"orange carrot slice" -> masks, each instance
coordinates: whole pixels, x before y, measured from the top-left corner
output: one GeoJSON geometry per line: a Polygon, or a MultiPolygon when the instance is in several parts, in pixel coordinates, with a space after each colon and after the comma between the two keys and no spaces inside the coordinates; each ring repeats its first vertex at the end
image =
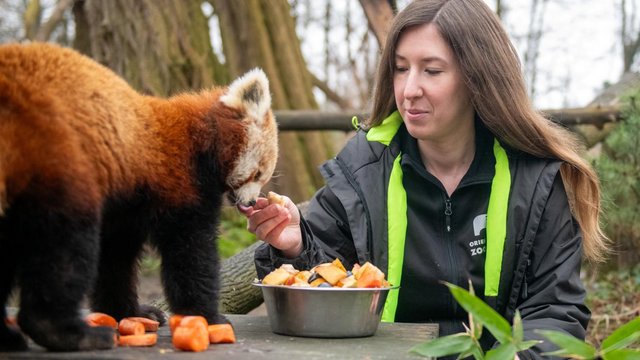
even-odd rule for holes
{"type": "Polygon", "coordinates": [[[175,329],[180,323],[185,316],[181,315],[174,315],[170,317],[169,322],[169,324],[171,333],[172,335],[175,329]]]}
{"type": "Polygon", "coordinates": [[[94,327],[99,326],[106,326],[115,329],[117,328],[117,323],[116,319],[111,316],[104,313],[94,312],[89,314],[84,318],[87,324],[94,327]]]}
{"type": "Polygon", "coordinates": [[[210,343],[214,344],[223,343],[235,343],[236,341],[235,333],[231,324],[214,324],[208,326],[209,339],[210,343]]]}
{"type": "Polygon", "coordinates": [[[159,327],[159,322],[148,318],[142,317],[127,317],[126,319],[139,322],[143,324],[144,327],[146,332],[157,332],[159,327]]]}
{"type": "Polygon", "coordinates": [[[174,347],[178,350],[199,352],[207,349],[209,345],[209,336],[207,326],[203,325],[201,321],[194,321],[189,324],[191,325],[184,325],[184,318],[180,325],[175,328],[172,337],[172,342],[174,347]]]}
{"type": "Polygon", "coordinates": [[[148,334],[132,335],[128,335],[120,336],[118,340],[118,345],[120,346],[141,347],[145,347],[154,346],[157,342],[158,335],[155,333],[150,333],[148,334]]]}
{"type": "Polygon", "coordinates": [[[184,316],[180,322],[179,322],[178,326],[190,326],[188,327],[194,326],[197,324],[202,324],[206,330],[207,326],[208,328],[208,323],[206,319],[202,316],[188,315],[190,316],[184,316]]]}
{"type": "Polygon", "coordinates": [[[131,320],[127,318],[123,318],[118,324],[118,330],[121,335],[141,335],[145,333],[144,325],[140,322],[131,320]]]}
{"type": "Polygon", "coordinates": [[[206,327],[208,326],[208,322],[205,318],[201,316],[187,315],[173,315],[169,320],[169,324],[172,334],[178,326],[190,326],[194,323],[200,323],[206,327]]]}

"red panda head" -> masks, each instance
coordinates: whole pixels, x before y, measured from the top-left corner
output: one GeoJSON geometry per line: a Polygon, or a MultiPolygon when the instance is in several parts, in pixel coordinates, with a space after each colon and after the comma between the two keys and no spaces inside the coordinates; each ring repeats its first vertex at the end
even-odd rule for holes
{"type": "Polygon", "coordinates": [[[271,97],[267,77],[261,69],[254,69],[232,83],[220,100],[227,106],[238,110],[244,115],[243,122],[246,133],[246,145],[237,155],[236,160],[226,179],[227,184],[232,191],[235,202],[246,206],[252,205],[260,194],[261,189],[270,179],[275,168],[278,156],[278,138],[277,125],[271,109],[271,97]]]}

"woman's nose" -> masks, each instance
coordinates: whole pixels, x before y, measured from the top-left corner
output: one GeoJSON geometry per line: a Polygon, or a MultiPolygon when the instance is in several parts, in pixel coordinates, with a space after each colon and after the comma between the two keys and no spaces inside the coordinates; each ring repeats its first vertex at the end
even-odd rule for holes
{"type": "Polygon", "coordinates": [[[423,91],[420,77],[418,73],[411,71],[407,77],[404,89],[404,98],[410,99],[420,97],[423,95],[423,91]]]}

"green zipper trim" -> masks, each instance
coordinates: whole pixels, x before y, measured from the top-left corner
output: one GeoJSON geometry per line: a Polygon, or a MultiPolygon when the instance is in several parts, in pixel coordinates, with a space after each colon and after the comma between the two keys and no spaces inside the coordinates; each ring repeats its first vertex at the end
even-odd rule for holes
{"type": "MultiPolygon", "coordinates": [[[[388,232],[388,281],[394,286],[400,286],[404,255],[404,250],[407,226],[407,205],[406,192],[403,186],[403,172],[400,164],[401,154],[396,157],[392,168],[388,187],[387,206],[388,232]]],[[[398,303],[399,289],[394,289],[389,291],[382,315],[382,321],[393,323],[398,303]]]]}
{"type": "MultiPolygon", "coordinates": [[[[486,232],[487,248],[485,260],[485,296],[498,296],[502,265],[502,260],[506,236],[508,203],[511,185],[511,177],[507,155],[497,139],[494,139],[493,153],[496,160],[494,177],[492,181],[490,198],[487,213],[487,225],[486,232]]],[[[402,169],[400,164],[401,154],[399,154],[394,161],[390,176],[387,195],[388,257],[388,281],[394,286],[400,286],[403,265],[407,223],[407,196],[402,182],[403,176],[402,169]]],[[[368,141],[379,142],[388,146],[402,123],[402,118],[397,110],[379,125],[370,129],[366,136],[368,141]]],[[[389,322],[394,321],[398,303],[399,289],[394,289],[389,292],[382,315],[382,321],[389,322]]]]}
{"type": "MultiPolygon", "coordinates": [[[[493,178],[487,214],[487,227],[486,231],[487,247],[485,262],[485,296],[497,296],[500,282],[504,245],[506,237],[507,212],[511,181],[508,159],[505,151],[495,138],[493,149],[496,161],[494,178],[493,178]]],[[[407,223],[407,215],[406,192],[402,183],[402,171],[399,155],[394,161],[389,182],[387,204],[388,226],[388,281],[395,286],[400,286],[403,265],[407,223]]],[[[398,304],[399,288],[389,292],[382,315],[382,322],[394,322],[398,304]]]]}
{"type": "Polygon", "coordinates": [[[367,133],[366,137],[368,141],[373,142],[379,142],[383,144],[388,146],[391,141],[398,130],[403,121],[398,111],[396,111],[384,119],[382,123],[370,129],[367,133]]]}
{"type": "Polygon", "coordinates": [[[494,142],[493,150],[496,161],[495,168],[495,174],[492,183],[487,215],[486,240],[487,238],[487,251],[485,259],[485,296],[497,296],[499,291],[503,252],[506,236],[508,203],[511,185],[511,177],[507,155],[504,149],[500,145],[496,138],[494,142]]]}

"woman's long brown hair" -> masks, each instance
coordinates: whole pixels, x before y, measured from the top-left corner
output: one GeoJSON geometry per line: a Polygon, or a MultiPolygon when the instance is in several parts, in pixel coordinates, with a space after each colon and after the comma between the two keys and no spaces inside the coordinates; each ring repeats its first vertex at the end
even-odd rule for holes
{"type": "Polygon", "coordinates": [[[487,128],[502,142],[513,148],[541,158],[558,159],[562,161],[561,174],[573,213],[582,231],[585,258],[595,261],[603,261],[607,252],[608,240],[600,226],[599,219],[601,210],[599,179],[590,164],[581,156],[582,145],[573,133],[547,119],[535,110],[528,96],[518,56],[498,18],[482,0],[418,0],[411,3],[397,15],[390,29],[380,60],[373,99],[372,117],[366,121],[365,126],[370,127],[377,125],[396,109],[393,91],[393,78],[395,62],[395,46],[402,31],[409,27],[430,23],[435,24],[457,58],[475,110],[487,128]]]}

